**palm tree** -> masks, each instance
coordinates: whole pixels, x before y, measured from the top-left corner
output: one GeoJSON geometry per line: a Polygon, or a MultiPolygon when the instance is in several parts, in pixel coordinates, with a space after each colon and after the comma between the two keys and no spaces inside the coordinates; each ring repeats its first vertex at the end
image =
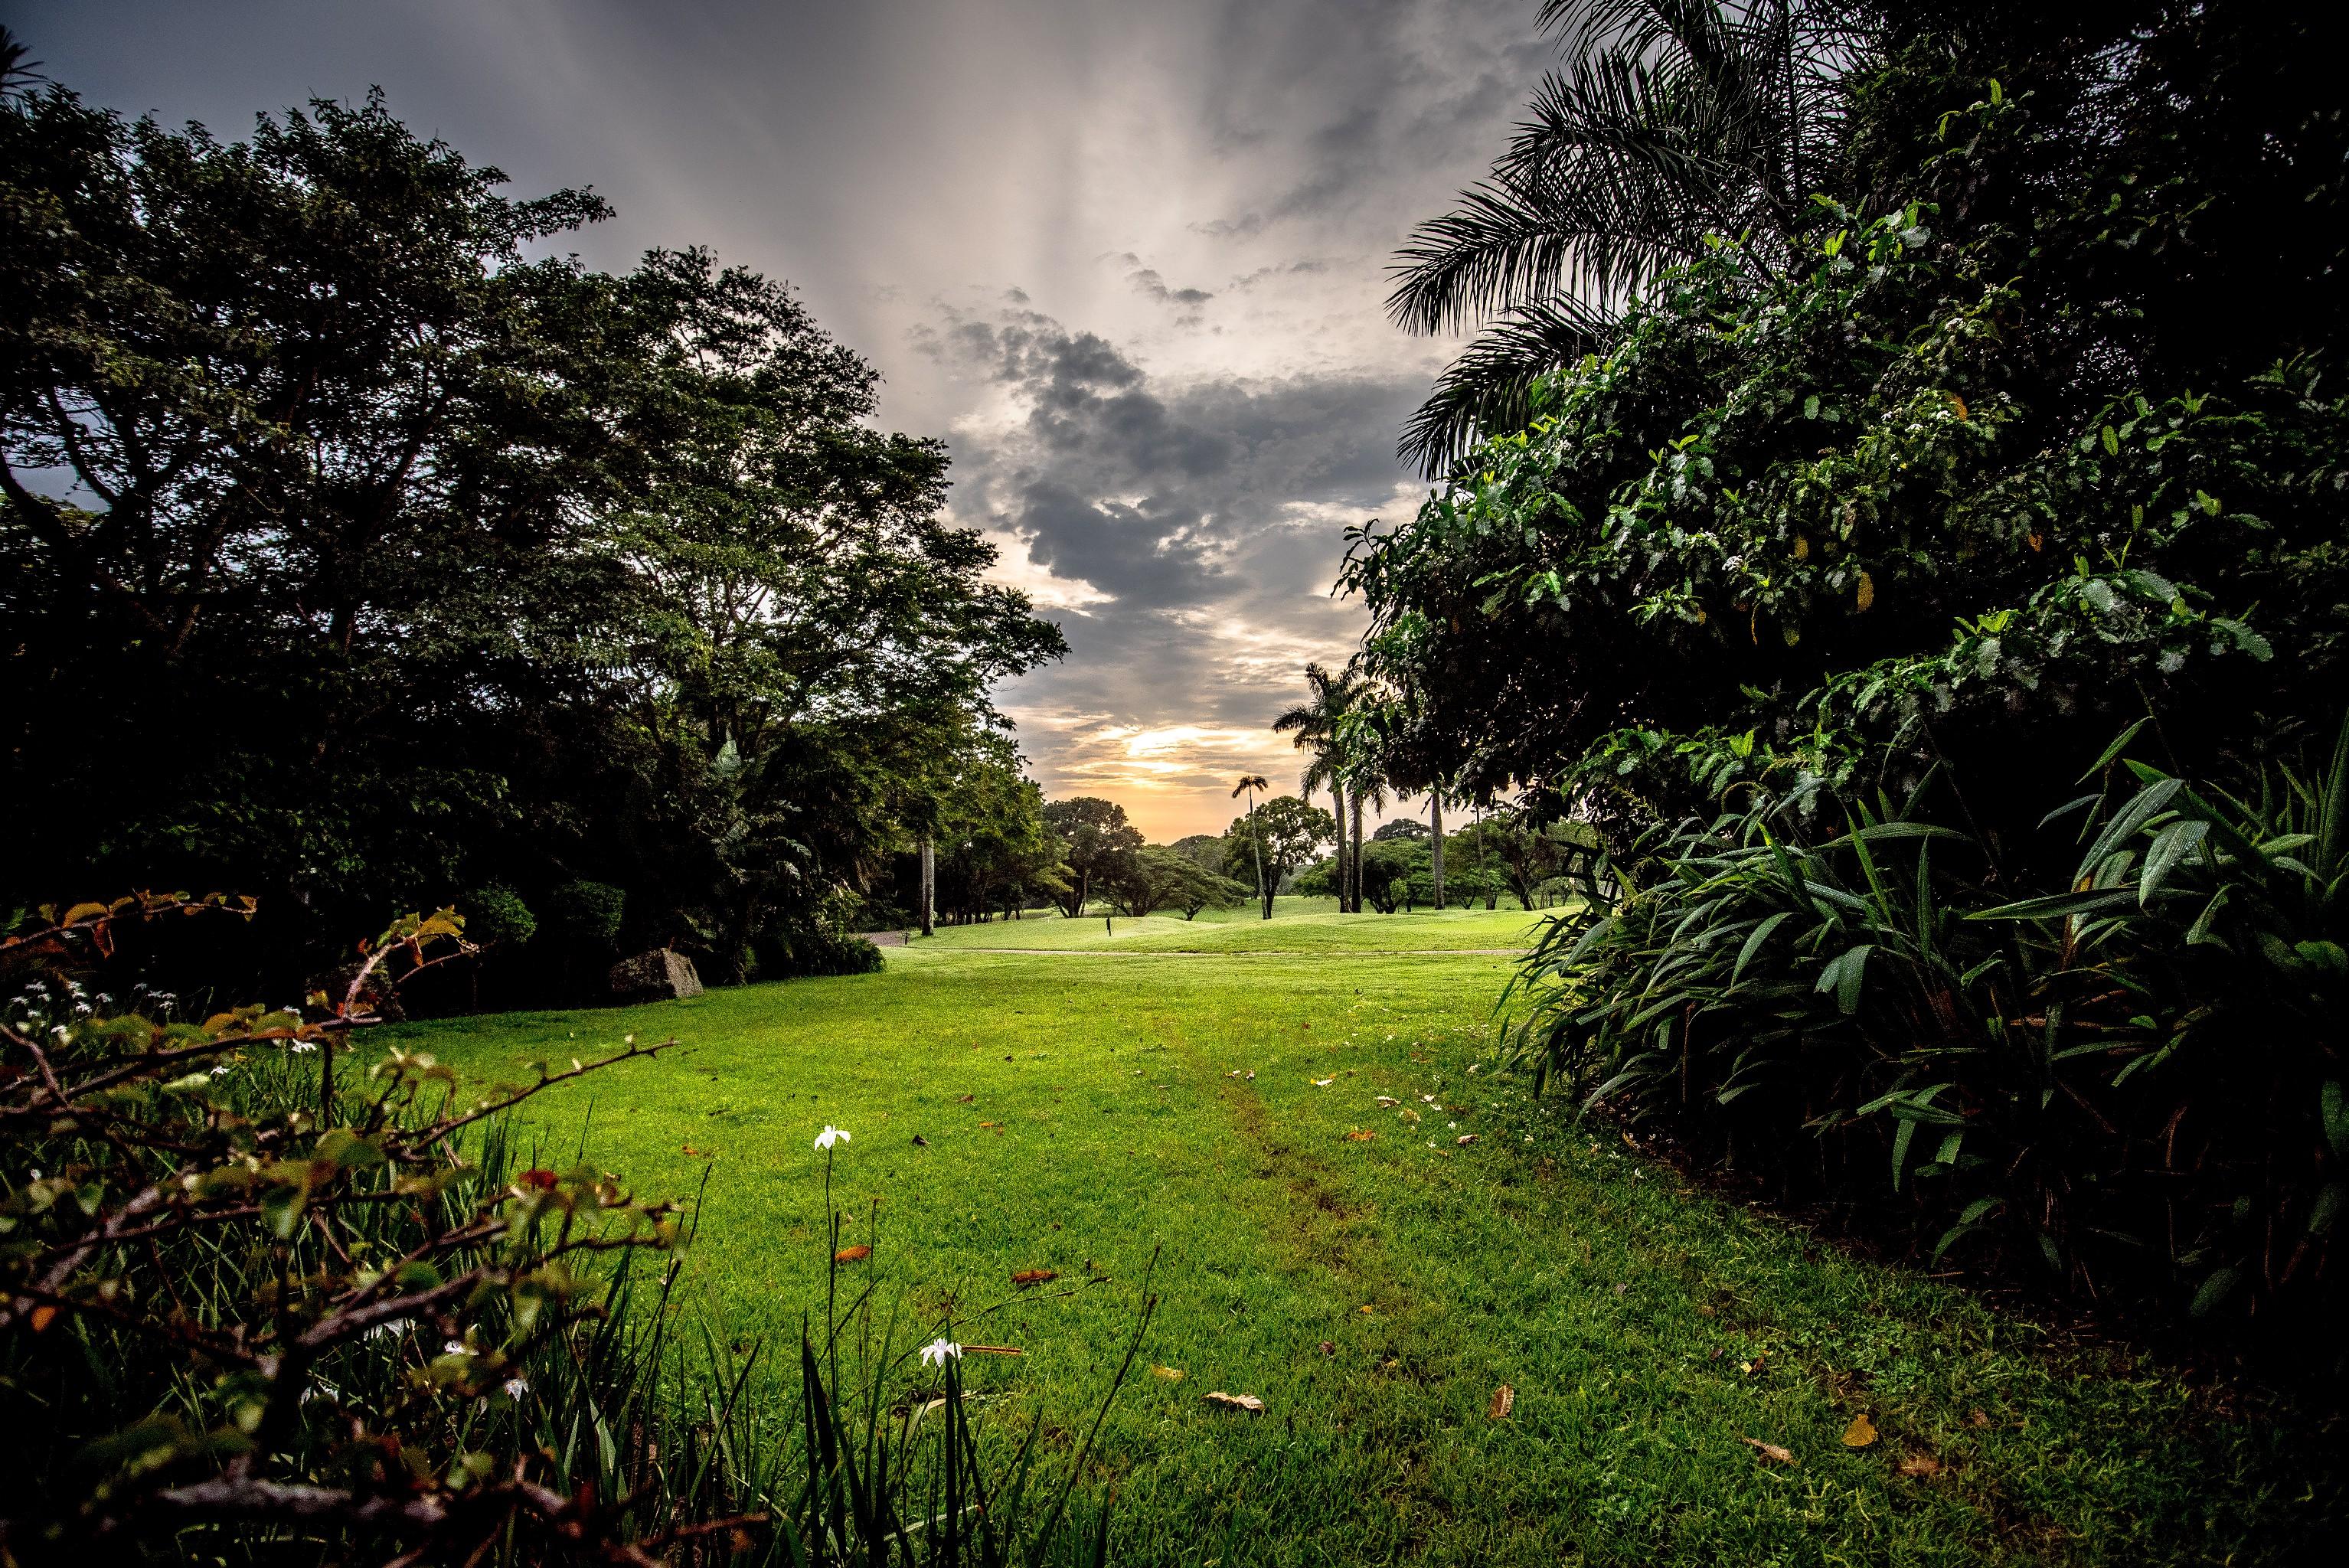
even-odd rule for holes
{"type": "Polygon", "coordinates": [[[1268,789],[1268,780],[1261,776],[1243,775],[1232,789],[1231,796],[1237,799],[1244,790],[1248,794],[1247,816],[1255,858],[1257,895],[1266,920],[1271,918],[1270,903],[1265,893],[1260,836],[1257,828],[1255,814],[1256,806],[1255,792],[1259,789],[1268,789]]]}
{"type": "Polygon", "coordinates": [[[1387,780],[1379,769],[1375,756],[1366,749],[1349,749],[1340,763],[1340,774],[1346,783],[1351,814],[1352,859],[1350,875],[1353,912],[1361,913],[1362,899],[1362,863],[1364,845],[1363,813],[1366,801],[1373,810],[1383,810],[1389,802],[1387,780]]]}
{"type": "Polygon", "coordinates": [[[1311,695],[1308,702],[1293,707],[1276,718],[1271,727],[1277,732],[1290,733],[1294,746],[1311,754],[1300,776],[1300,790],[1308,801],[1317,789],[1327,788],[1333,798],[1340,913],[1350,913],[1344,877],[1347,860],[1346,807],[1338,724],[1360,693],[1361,678],[1350,671],[1335,675],[1318,662],[1307,665],[1306,677],[1311,695]]]}
{"type": "Polygon", "coordinates": [[[1451,471],[1484,433],[1521,428],[1531,416],[1537,377],[1605,345],[1627,300],[1666,270],[1702,256],[1710,238],[1740,242],[1736,254],[1762,276],[1785,268],[1817,212],[1810,200],[1830,162],[1841,107],[1839,78],[1864,45],[1868,7],[1828,0],[1545,0],[1536,26],[1555,36],[1567,68],[1546,75],[1507,150],[1449,213],[1421,225],[1399,254],[1389,311],[1406,330],[1437,335],[1482,321],[1484,328],[1404,428],[1400,453],[1433,479],[1451,471]]]}

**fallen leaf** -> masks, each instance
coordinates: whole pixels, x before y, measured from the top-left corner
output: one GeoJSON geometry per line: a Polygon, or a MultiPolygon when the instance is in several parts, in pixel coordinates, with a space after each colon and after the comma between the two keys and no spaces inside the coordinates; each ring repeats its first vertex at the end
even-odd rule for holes
{"type": "Polygon", "coordinates": [[[1513,1387],[1504,1382],[1496,1388],[1490,1400],[1487,1412],[1489,1419],[1498,1421],[1508,1418],[1514,1408],[1515,1396],[1513,1387]]]}
{"type": "Polygon", "coordinates": [[[1455,1145],[1464,1146],[1475,1143],[1478,1140],[1478,1135],[1472,1133],[1461,1135],[1455,1139],[1455,1145]]]}
{"type": "Polygon", "coordinates": [[[45,1304],[35,1306],[29,1316],[29,1324],[34,1333],[37,1334],[45,1331],[56,1318],[57,1312],[57,1306],[45,1304]]]}
{"type": "Polygon", "coordinates": [[[1913,1453],[1903,1457],[1898,1467],[1898,1473],[1904,1476],[1919,1478],[1929,1477],[1939,1473],[1942,1468],[1941,1462],[1930,1455],[1913,1453]]]}
{"type": "Polygon", "coordinates": [[[1626,1282],[1619,1282],[1611,1287],[1615,1295],[1621,1296],[1627,1294],[1629,1286],[1626,1282]]]}
{"type": "Polygon", "coordinates": [[[1240,1078],[1242,1075],[1239,1069],[1235,1069],[1225,1075],[1229,1078],[1240,1078]]]}
{"type": "Polygon", "coordinates": [[[1001,1123],[990,1120],[978,1123],[979,1128],[983,1130],[1000,1128],[1001,1123]]]}
{"type": "Polygon", "coordinates": [[[1416,1109],[1406,1107],[1398,1111],[1398,1116],[1411,1125],[1415,1126],[1421,1122],[1422,1117],[1416,1109]]]}
{"type": "Polygon", "coordinates": [[[681,1145],[682,1152],[689,1157],[699,1159],[714,1158],[711,1152],[698,1150],[689,1145],[681,1145]]]}
{"type": "Polygon", "coordinates": [[[1361,1313],[1366,1315],[1373,1313],[1375,1305],[1367,1304],[1357,1309],[1361,1313]]]}
{"type": "Polygon", "coordinates": [[[1710,1317],[1717,1317],[1717,1309],[1710,1305],[1701,1305],[1694,1309],[1700,1316],[1710,1317]]]}
{"type": "Polygon", "coordinates": [[[1638,1142],[1632,1134],[1628,1130],[1623,1130],[1620,1135],[1626,1146],[1635,1150],[1639,1148],[1638,1142]]]}
{"type": "Polygon", "coordinates": [[[1795,1461],[1795,1457],[1789,1449],[1784,1447],[1743,1436],[1740,1440],[1757,1450],[1767,1462],[1792,1465],[1795,1461]]]}
{"type": "Polygon", "coordinates": [[[1376,1102],[1380,1107],[1391,1109],[1399,1105],[1400,1101],[1394,1098],[1381,1095],[1377,1098],[1376,1102]]]}
{"type": "Polygon", "coordinates": [[[850,1263],[861,1261],[870,1256],[873,1249],[869,1244],[856,1244],[835,1252],[834,1263],[850,1263]]]}
{"type": "Polygon", "coordinates": [[[968,1104],[975,1101],[975,1094],[967,1094],[958,1097],[957,1103],[963,1103],[968,1104]]]}
{"type": "Polygon", "coordinates": [[[1336,1353],[1336,1348],[1333,1343],[1326,1340],[1319,1343],[1319,1348],[1325,1357],[1333,1357],[1336,1353]]]}
{"type": "Polygon", "coordinates": [[[1179,1382],[1187,1376],[1184,1370],[1165,1366],[1154,1366],[1151,1370],[1154,1376],[1169,1382],[1179,1382]]]}
{"type": "Polygon", "coordinates": [[[1864,1411],[1855,1417],[1843,1434],[1842,1442],[1847,1449],[1860,1449],[1869,1448],[1878,1441],[1878,1432],[1864,1411]]]}
{"type": "Polygon", "coordinates": [[[1337,1080],[1333,1078],[1311,1079],[1312,1087],[1329,1087],[1337,1080]]]}
{"type": "Polygon", "coordinates": [[[1265,1406],[1260,1398],[1250,1394],[1232,1395],[1221,1390],[1214,1390],[1203,1396],[1202,1402],[1221,1408],[1235,1410],[1259,1416],[1265,1413],[1265,1406]]]}
{"type": "Polygon", "coordinates": [[[1967,1418],[1968,1425],[1976,1428],[1986,1428],[1991,1424],[1990,1419],[1982,1410],[1977,1408],[1971,1411],[1967,1418]]]}
{"type": "Polygon", "coordinates": [[[1057,1277],[1056,1271],[1046,1269],[1032,1269],[1014,1273],[1010,1277],[1011,1283],[1023,1288],[1051,1281],[1057,1277]]]}
{"type": "Polygon", "coordinates": [[[1345,1140],[1361,1142],[1372,1140],[1377,1136],[1374,1131],[1367,1130],[1355,1130],[1344,1134],[1345,1140]]]}

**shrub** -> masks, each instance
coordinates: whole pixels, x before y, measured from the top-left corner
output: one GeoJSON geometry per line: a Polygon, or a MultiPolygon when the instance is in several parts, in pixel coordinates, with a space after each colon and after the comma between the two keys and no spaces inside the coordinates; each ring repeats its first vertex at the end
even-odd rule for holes
{"type": "Polygon", "coordinates": [[[761,934],[754,947],[757,976],[768,980],[809,976],[864,975],[880,971],[884,960],[878,948],[862,936],[819,929],[773,930],[761,934]]]}
{"type": "Polygon", "coordinates": [[[1832,1198],[1866,1229],[1904,1238],[1916,1253],[2023,1267],[2095,1297],[2176,1312],[2247,1314],[2303,1336],[2339,1304],[2327,1254],[2349,1165],[2341,1016],[2349,998],[2344,841],[2349,831],[2349,728],[2326,769],[2274,769],[2254,804],[2133,762],[2120,778],[2138,786],[2085,796],[2065,810],[2091,821],[2073,893],[2018,902],[2001,899],[1980,846],[1963,833],[1889,809],[1857,809],[1842,833],[1808,838],[1785,801],[1657,832],[1631,856],[1632,891],[1554,919],[1513,988],[1516,1059],[1595,1105],[1671,1131],[1701,1161],[1747,1172],[1788,1196],[1832,1198]]]}
{"type": "Polygon", "coordinates": [[[610,884],[588,880],[576,880],[557,887],[551,895],[549,923],[563,936],[566,944],[585,947],[595,953],[607,953],[616,947],[626,908],[626,890],[610,884]]]}
{"type": "Polygon", "coordinates": [[[481,946],[519,946],[528,944],[538,931],[537,918],[512,888],[493,883],[473,891],[461,901],[466,911],[464,930],[468,940],[481,946]]]}
{"type": "MultiPolygon", "coordinates": [[[[992,1484],[951,1358],[934,1375],[873,1320],[871,1275],[858,1290],[835,1254],[832,1303],[778,1385],[712,1334],[678,1333],[677,1248],[695,1224],[675,1203],[642,1201],[594,1167],[517,1169],[504,1113],[549,1087],[667,1048],[640,1043],[477,1099],[428,1054],[393,1047],[361,1073],[336,1070],[368,1015],[322,996],[303,1009],[238,1008],[199,1023],[169,1022],[167,997],[119,1013],[57,968],[104,954],[116,922],[211,906],[156,899],[81,907],[0,948],[0,970],[47,967],[0,1030],[0,1460],[9,1474],[0,1545],[10,1562],[360,1561],[809,1563],[1102,1560],[1108,1518],[1078,1491],[1091,1439],[1048,1481],[1036,1449],[1042,1417],[1022,1437],[1007,1482],[992,1484]]],[[[453,916],[404,919],[375,944],[347,999],[462,951],[453,916]]],[[[1114,1396],[1151,1316],[1146,1295],[1114,1396]]]]}

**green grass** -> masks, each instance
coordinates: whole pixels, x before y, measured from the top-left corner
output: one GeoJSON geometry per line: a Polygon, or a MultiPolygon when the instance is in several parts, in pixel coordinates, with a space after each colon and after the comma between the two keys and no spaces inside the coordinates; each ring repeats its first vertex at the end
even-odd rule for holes
{"type": "Polygon", "coordinates": [[[1006,948],[1093,952],[1171,953],[1297,953],[1517,949],[1529,945],[1541,915],[1511,908],[1348,915],[1335,913],[1333,900],[1281,898],[1271,922],[1247,911],[1204,911],[1195,922],[1166,913],[1139,919],[1091,914],[1071,919],[1051,913],[1022,919],[940,928],[933,937],[914,939],[914,946],[970,951],[1006,948]]]}
{"type": "MultiPolygon", "coordinates": [[[[857,1231],[875,1202],[884,1292],[922,1315],[959,1308],[966,1340],[1024,1346],[1025,1357],[968,1361],[970,1382],[1073,1429],[1107,1386],[1154,1248],[1163,1301],[1143,1357],[1184,1377],[1143,1377],[1120,1397],[1103,1438],[1104,1475],[1118,1486],[1117,1554],[1133,1563],[2271,1563],[2317,1556],[2344,1511],[2330,1434],[2241,1390],[2196,1391],[2127,1350],[2073,1346],[1951,1287],[1816,1247],[1778,1221],[1686,1191],[1673,1173],[1481,1070],[1506,960],[1482,956],[1148,955],[1159,926],[1102,941],[1134,959],[959,951],[1049,920],[966,929],[892,954],[883,975],[752,987],[635,1010],[482,1017],[406,1029],[467,1070],[493,1075],[533,1057],[585,1055],[629,1032],[676,1035],[684,1048],[537,1102],[541,1133],[566,1160],[582,1137],[595,1159],[647,1191],[688,1194],[709,1171],[703,1237],[689,1264],[706,1305],[736,1338],[791,1333],[822,1296],[827,1253],[817,1130],[847,1127],[833,1179],[857,1231]],[[1201,1405],[1207,1389],[1260,1395],[1266,1417],[1226,1415],[1201,1405]],[[1071,1295],[1015,1295],[1010,1273],[1053,1268],[1071,1295]],[[1862,1410],[1884,1435],[1865,1453],[1839,1440],[1862,1410]],[[1500,1383],[1517,1392],[1507,1420],[1486,1414],[1500,1383]],[[1745,1439],[1790,1449],[1793,1464],[1770,1463],[1745,1439]],[[1929,1478],[1898,1473],[1912,1455],[1943,1467],[1929,1478]]],[[[1316,932],[1372,930],[1428,948],[1481,945],[1504,924],[1482,913],[1221,923],[1216,929],[1303,945],[1316,932]]]]}

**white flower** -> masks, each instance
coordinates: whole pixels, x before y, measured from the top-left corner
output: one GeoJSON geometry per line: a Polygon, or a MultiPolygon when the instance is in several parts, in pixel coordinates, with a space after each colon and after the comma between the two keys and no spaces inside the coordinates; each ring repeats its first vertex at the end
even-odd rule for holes
{"type": "Polygon", "coordinates": [[[217,1078],[229,1075],[233,1069],[228,1065],[214,1066],[211,1070],[211,1076],[217,1078]]]}
{"type": "Polygon", "coordinates": [[[444,1355],[469,1356],[475,1354],[462,1340],[450,1339],[444,1343],[444,1355]]]}
{"type": "Polygon", "coordinates": [[[920,1357],[924,1364],[943,1366],[947,1359],[961,1359],[964,1351],[960,1346],[942,1336],[921,1348],[920,1357]]]}
{"type": "Polygon", "coordinates": [[[316,1043],[296,1041],[291,1044],[290,1050],[297,1054],[306,1054],[315,1052],[319,1048],[316,1043]]]}
{"type": "Polygon", "coordinates": [[[368,1330],[366,1337],[373,1339],[398,1336],[407,1331],[409,1320],[402,1318],[395,1318],[386,1321],[368,1330]]]}
{"type": "Polygon", "coordinates": [[[524,1377],[518,1376],[506,1379],[502,1386],[503,1390],[509,1398],[518,1399],[528,1391],[528,1383],[524,1377]]]}
{"type": "Polygon", "coordinates": [[[831,1150],[837,1141],[853,1141],[851,1132],[827,1124],[814,1141],[813,1148],[820,1151],[831,1150]]]}

